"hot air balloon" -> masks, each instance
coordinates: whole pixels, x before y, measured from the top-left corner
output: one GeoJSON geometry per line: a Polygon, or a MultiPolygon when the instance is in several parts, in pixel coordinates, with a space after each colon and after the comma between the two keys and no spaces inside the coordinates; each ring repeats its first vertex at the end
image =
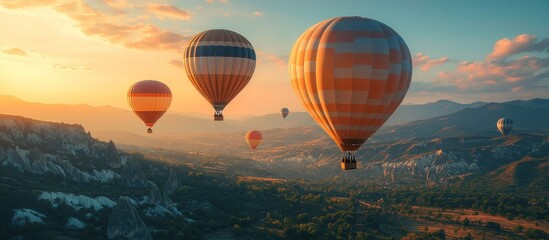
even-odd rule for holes
{"type": "Polygon", "coordinates": [[[497,122],[496,127],[497,125],[498,130],[505,136],[512,130],[513,126],[513,121],[509,118],[500,118],[497,122]]]}
{"type": "Polygon", "coordinates": [[[287,108],[282,108],[281,110],[281,114],[284,119],[288,116],[289,112],[289,109],[287,108]]]}
{"type": "Polygon", "coordinates": [[[247,39],[238,33],[229,30],[219,29],[215,29],[202,32],[196,35],[189,43],[184,52],[184,65],[189,79],[199,92],[208,100],[215,110],[214,121],[223,121],[223,116],[222,111],[232,99],[236,97],[247,84],[251,78],[255,70],[256,56],[253,47],[247,39]]]}
{"type": "Polygon", "coordinates": [[[293,46],[289,60],[290,76],[293,88],[309,113],[333,140],[344,154],[341,163],[342,170],[356,169],[355,151],[371,136],[377,131],[398,107],[402,101],[410,85],[412,72],[412,62],[409,50],[405,42],[393,29],[378,21],[371,19],[359,17],[337,17],[320,22],[306,30],[299,38],[293,46]]]}
{"type": "Polygon", "coordinates": [[[246,133],[245,139],[247,143],[253,151],[254,150],[258,147],[262,140],[262,135],[259,131],[255,130],[253,130],[246,133]]]}
{"type": "Polygon", "coordinates": [[[156,122],[168,109],[172,100],[172,94],[168,86],[161,82],[153,80],[143,80],[132,85],[129,89],[127,95],[128,102],[136,115],[149,127],[147,131],[148,133],[152,133],[152,127],[156,122]]]}

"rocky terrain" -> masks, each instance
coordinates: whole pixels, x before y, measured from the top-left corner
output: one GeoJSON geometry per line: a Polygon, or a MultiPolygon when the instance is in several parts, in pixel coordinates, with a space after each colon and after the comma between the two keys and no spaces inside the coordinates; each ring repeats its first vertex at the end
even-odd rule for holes
{"type": "MultiPolygon", "coordinates": [[[[170,198],[179,185],[177,173],[163,166],[149,165],[140,158],[119,152],[113,142],[100,142],[95,139],[79,125],[75,125],[37,121],[19,117],[1,115],[0,120],[0,170],[1,174],[0,189],[2,193],[0,213],[1,228],[0,234],[8,237],[9,233],[17,235],[18,229],[40,226],[57,226],[48,232],[54,236],[79,236],[82,232],[97,233],[105,238],[127,237],[133,239],[151,239],[150,230],[139,217],[145,215],[149,217],[183,216],[170,198]],[[164,175],[164,194],[160,194],[157,183],[148,180],[143,167],[155,170],[157,175],[164,175]]],[[[19,237],[40,238],[40,235],[25,235],[33,232],[27,232],[19,237]]]]}
{"type": "MultiPolygon", "coordinates": [[[[85,239],[102,238],[122,238],[141,239],[200,236],[194,228],[207,226],[208,230],[227,233],[226,224],[234,224],[231,215],[217,215],[219,211],[234,214],[235,204],[265,214],[261,204],[248,202],[249,193],[240,189],[239,176],[252,176],[258,179],[286,179],[302,182],[369,182],[385,185],[445,186],[449,184],[487,184],[495,188],[530,189],[541,192],[549,192],[549,127],[546,121],[549,109],[543,104],[545,100],[502,104],[486,104],[476,108],[465,108],[449,115],[383,128],[357,152],[358,170],[344,172],[339,169],[340,152],[322,130],[315,126],[303,126],[263,130],[264,141],[254,152],[249,149],[243,139],[243,132],[195,133],[186,135],[152,136],[144,140],[137,137],[123,144],[97,140],[80,125],[38,121],[16,116],[0,115],[0,235],[10,238],[45,238],[50,236],[85,239]],[[495,128],[492,119],[500,116],[503,111],[517,122],[510,135],[502,137],[495,128]],[[229,192],[237,199],[225,198],[229,192]],[[230,222],[220,226],[217,222],[230,222]]],[[[244,216],[238,222],[247,226],[252,226],[244,216]]]]}

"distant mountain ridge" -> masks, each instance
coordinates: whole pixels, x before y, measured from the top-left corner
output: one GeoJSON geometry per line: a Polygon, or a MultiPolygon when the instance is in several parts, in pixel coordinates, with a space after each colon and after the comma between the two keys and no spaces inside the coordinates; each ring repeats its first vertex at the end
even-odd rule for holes
{"type": "Polygon", "coordinates": [[[421,104],[401,105],[385,123],[386,126],[399,124],[401,123],[418,120],[428,119],[439,116],[447,115],[461,110],[467,108],[472,108],[479,107],[487,103],[485,102],[476,102],[468,104],[463,104],[455,102],[448,100],[439,100],[435,102],[430,102],[425,104],[421,104]]]}
{"type": "Polygon", "coordinates": [[[414,121],[398,125],[385,127],[379,130],[376,136],[376,140],[390,140],[417,137],[434,137],[455,136],[470,133],[478,134],[480,132],[488,136],[497,136],[500,134],[496,128],[496,121],[502,117],[508,117],[514,120],[512,134],[523,132],[537,133],[538,132],[549,132],[549,100],[535,99],[527,101],[515,101],[503,103],[489,103],[477,108],[467,108],[445,116],[441,116],[430,119],[414,121]]]}
{"type": "MultiPolygon", "coordinates": [[[[0,105],[1,113],[5,114],[18,115],[40,120],[80,124],[103,140],[110,140],[109,136],[114,136],[118,134],[131,135],[145,135],[145,126],[131,111],[107,106],[91,106],[83,104],[76,105],[58,104],[47,104],[27,102],[12,96],[0,96],[0,105]]],[[[317,125],[307,112],[292,112],[284,121],[278,112],[265,115],[249,117],[244,119],[228,119],[223,122],[215,122],[210,119],[201,118],[199,114],[182,115],[178,113],[167,112],[165,116],[158,121],[154,128],[154,136],[179,134],[236,132],[247,131],[252,129],[263,130],[281,128],[310,127],[317,125]]],[[[473,109],[488,104],[483,102],[478,102],[467,104],[462,104],[446,100],[440,100],[433,103],[409,105],[401,105],[384,126],[397,125],[412,121],[429,119],[454,113],[469,108],[473,109]]],[[[549,99],[533,99],[524,101],[520,100],[504,103],[506,104],[529,108],[549,108],[549,99]]]]}

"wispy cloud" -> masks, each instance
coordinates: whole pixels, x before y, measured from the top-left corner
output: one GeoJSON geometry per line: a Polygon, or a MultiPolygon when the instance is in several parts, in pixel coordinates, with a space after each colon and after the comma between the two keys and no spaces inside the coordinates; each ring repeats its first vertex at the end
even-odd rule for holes
{"type": "MultiPolygon", "coordinates": [[[[230,3],[229,0],[218,0],[218,2],[224,4],[228,4],[230,3]]],[[[217,1],[213,0],[205,0],[206,3],[211,4],[213,4],[217,1]]]]}
{"type": "Polygon", "coordinates": [[[92,68],[83,66],[73,66],[69,65],[59,64],[55,63],[57,64],[52,64],[51,67],[55,69],[62,70],[78,70],[85,71],[92,70],[92,68]]]}
{"type": "Polygon", "coordinates": [[[27,8],[38,7],[42,7],[49,6],[54,4],[58,1],[56,0],[8,0],[4,1],[1,1],[1,5],[6,8],[10,9],[27,8]]]}
{"type": "Polygon", "coordinates": [[[413,62],[414,66],[421,67],[419,68],[423,71],[427,71],[434,67],[442,65],[448,62],[449,58],[448,57],[444,57],[436,59],[432,59],[428,56],[423,54],[424,53],[417,53],[413,58],[413,62]]]}
{"type": "Polygon", "coordinates": [[[9,55],[22,56],[27,56],[28,54],[27,52],[19,48],[8,48],[10,49],[6,49],[2,50],[2,52],[9,55]]]}
{"type": "Polygon", "coordinates": [[[100,2],[101,2],[112,8],[119,9],[121,9],[129,7],[129,4],[127,0],[100,0],[100,2]]]}
{"type": "Polygon", "coordinates": [[[258,57],[258,61],[260,61],[265,60],[275,64],[276,65],[280,67],[284,67],[288,65],[287,64],[286,58],[276,55],[268,53],[264,51],[258,50],[256,50],[257,55],[258,57]]]}
{"type": "Polygon", "coordinates": [[[258,16],[262,16],[265,14],[261,11],[255,11],[253,14],[253,15],[258,16]]]}
{"type": "Polygon", "coordinates": [[[180,69],[184,69],[184,65],[182,60],[173,60],[169,61],[169,64],[175,67],[180,69]]]}
{"type": "Polygon", "coordinates": [[[146,8],[149,12],[153,13],[162,19],[164,17],[183,20],[187,20],[187,21],[191,19],[191,12],[186,10],[181,9],[173,5],[169,4],[151,4],[146,7],[146,8]]]}

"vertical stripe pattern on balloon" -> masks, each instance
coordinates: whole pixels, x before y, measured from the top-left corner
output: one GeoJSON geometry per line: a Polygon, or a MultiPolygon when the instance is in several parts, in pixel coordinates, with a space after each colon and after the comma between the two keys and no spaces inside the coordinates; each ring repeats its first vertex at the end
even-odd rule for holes
{"type": "Polygon", "coordinates": [[[392,29],[379,21],[358,17],[340,17],[326,20],[314,25],[302,34],[293,47],[289,62],[291,79],[294,90],[317,123],[325,130],[338,145],[342,151],[355,151],[383,124],[402,102],[411,82],[412,66],[409,50],[403,39],[392,29]]]}

